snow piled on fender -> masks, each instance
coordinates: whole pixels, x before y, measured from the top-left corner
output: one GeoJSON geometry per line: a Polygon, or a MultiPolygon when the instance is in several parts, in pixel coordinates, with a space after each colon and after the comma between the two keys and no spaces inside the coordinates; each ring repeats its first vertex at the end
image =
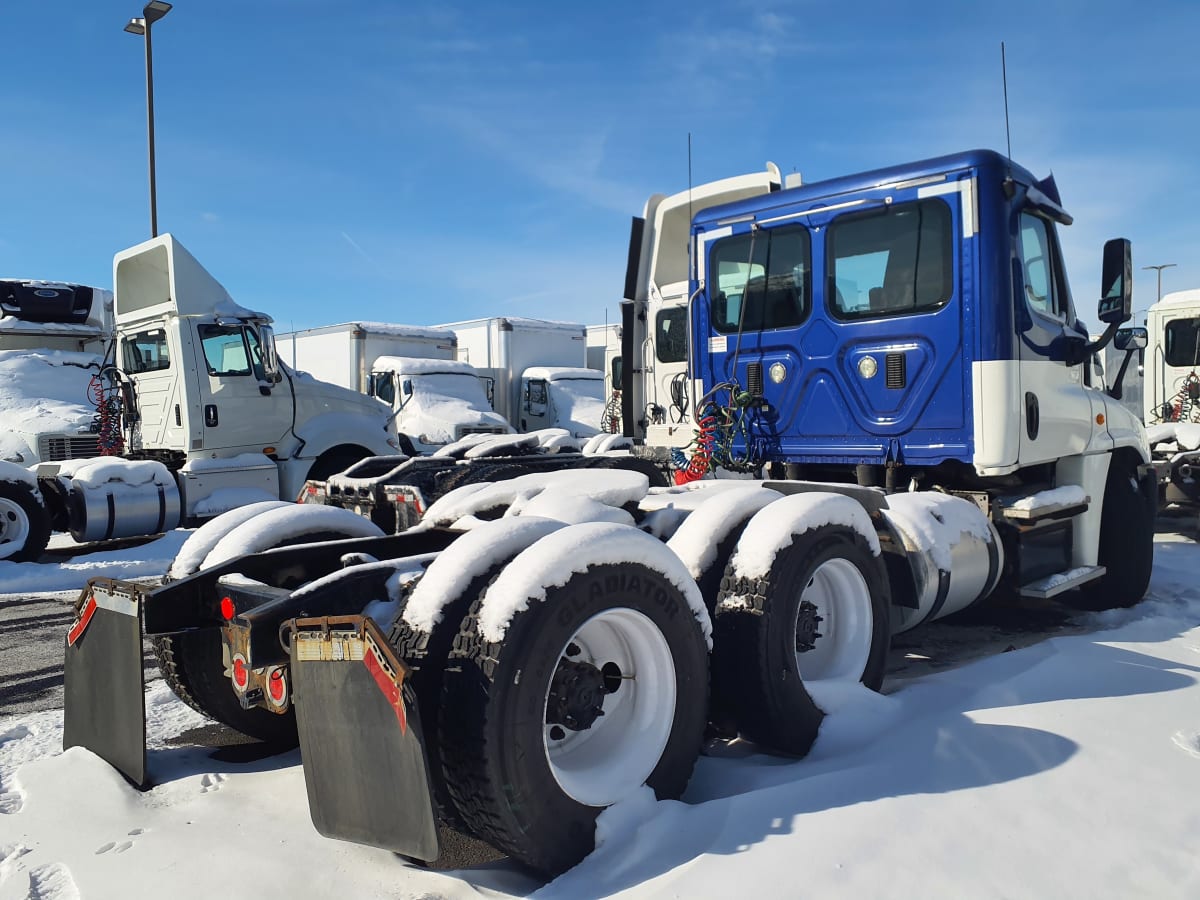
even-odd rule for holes
{"type": "Polygon", "coordinates": [[[779,492],[756,485],[740,485],[735,489],[717,491],[685,519],[667,542],[667,546],[678,555],[695,579],[714,562],[719,544],[728,535],[731,528],[771,503],[784,497],[779,492]]]}
{"type": "Polygon", "coordinates": [[[429,506],[423,521],[436,525],[447,525],[485,510],[502,506],[519,509],[543,491],[553,490],[557,494],[568,494],[591,499],[601,505],[619,508],[628,503],[636,503],[645,496],[649,488],[648,478],[642,473],[617,469],[573,469],[561,471],[530,474],[499,482],[465,485],[448,493],[429,506]]]}
{"type": "Polygon", "coordinates": [[[483,523],[457,540],[441,553],[412,592],[403,612],[404,621],[414,628],[429,634],[441,620],[444,606],[459,596],[472,580],[488,571],[497,559],[512,556],[548,534],[565,527],[561,521],[531,516],[483,523]]]}
{"type": "Polygon", "coordinates": [[[323,532],[335,532],[346,537],[375,537],[383,535],[383,531],[371,521],[347,510],[334,507],[298,504],[285,504],[286,508],[271,509],[241,524],[223,536],[204,559],[204,568],[211,568],[235,558],[279,546],[284,542],[323,532]]]}
{"type": "Polygon", "coordinates": [[[508,565],[487,590],[478,617],[480,634],[489,642],[501,642],[514,615],[528,608],[530,602],[540,602],[546,599],[548,588],[565,585],[573,575],[581,573],[594,565],[639,563],[662,574],[683,593],[700,626],[710,650],[712,645],[711,622],[698,587],[679,558],[654,537],[631,527],[609,523],[588,523],[573,525],[548,535],[522,552],[508,565]]]}
{"type": "Polygon", "coordinates": [[[281,500],[275,500],[249,504],[229,511],[205,523],[189,536],[167,572],[168,578],[177,579],[185,577],[199,570],[206,557],[222,538],[235,528],[252,518],[270,510],[295,505],[281,500]]]}
{"type": "Polygon", "coordinates": [[[853,529],[866,540],[873,554],[878,556],[881,551],[878,537],[867,513],[858,502],[844,495],[821,492],[809,492],[785,497],[767,506],[753,517],[739,541],[730,563],[739,576],[754,579],[765,577],[779,552],[792,544],[796,537],[808,531],[828,525],[840,525],[853,529]]]}

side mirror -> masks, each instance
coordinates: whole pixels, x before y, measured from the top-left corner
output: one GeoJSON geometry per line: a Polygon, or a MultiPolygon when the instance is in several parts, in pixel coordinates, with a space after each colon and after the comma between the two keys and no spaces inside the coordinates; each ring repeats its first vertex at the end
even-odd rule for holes
{"type": "Polygon", "coordinates": [[[1099,302],[1097,314],[1100,321],[1108,325],[1120,324],[1132,318],[1132,276],[1131,241],[1118,238],[1107,241],[1104,247],[1101,289],[1101,298],[1099,302]]]}
{"type": "Polygon", "coordinates": [[[1148,344],[1148,331],[1145,327],[1120,328],[1116,333],[1114,339],[1114,348],[1119,351],[1144,349],[1148,344]]]}
{"type": "Polygon", "coordinates": [[[265,380],[272,383],[277,383],[282,381],[273,329],[270,325],[259,325],[259,336],[262,346],[263,359],[262,361],[265,380]]]}

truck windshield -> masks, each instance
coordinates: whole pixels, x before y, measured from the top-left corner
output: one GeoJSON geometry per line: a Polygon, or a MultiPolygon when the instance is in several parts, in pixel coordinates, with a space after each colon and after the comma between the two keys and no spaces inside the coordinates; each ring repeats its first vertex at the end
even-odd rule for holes
{"type": "Polygon", "coordinates": [[[830,281],[833,289],[828,304],[837,318],[860,318],[928,311],[940,307],[951,297],[953,285],[952,225],[949,207],[941,200],[933,198],[910,203],[898,204],[883,211],[844,214],[833,221],[828,233],[830,281]]]}
{"type": "MultiPolygon", "coordinates": [[[[751,233],[735,235],[714,242],[709,262],[710,302],[710,318],[713,328],[720,333],[784,328],[799,325],[807,315],[811,300],[811,244],[808,229],[802,226],[793,225],[751,233]]],[[[680,328],[679,338],[685,343],[684,336],[680,328]]]]}

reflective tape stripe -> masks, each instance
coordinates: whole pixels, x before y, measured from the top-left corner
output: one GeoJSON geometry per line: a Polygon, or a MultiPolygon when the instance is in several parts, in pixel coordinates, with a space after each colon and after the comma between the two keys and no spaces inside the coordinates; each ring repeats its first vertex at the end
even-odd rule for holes
{"type": "Polygon", "coordinates": [[[86,630],[96,609],[98,604],[93,596],[89,596],[84,605],[80,613],[79,617],[68,632],[67,639],[68,646],[73,646],[86,630]]]}

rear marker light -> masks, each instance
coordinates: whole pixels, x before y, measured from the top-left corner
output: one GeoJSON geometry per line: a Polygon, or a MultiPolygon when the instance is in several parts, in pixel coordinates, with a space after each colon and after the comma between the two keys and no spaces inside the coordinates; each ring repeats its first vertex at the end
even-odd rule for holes
{"type": "Polygon", "coordinates": [[[277,668],[271,672],[268,682],[268,692],[271,700],[277,705],[282,704],[286,696],[286,685],[283,676],[283,670],[277,668]]]}
{"type": "Polygon", "coordinates": [[[224,596],[220,602],[220,612],[223,618],[227,621],[233,620],[236,611],[235,606],[229,596],[224,596]]]}
{"type": "Polygon", "coordinates": [[[248,673],[245,662],[240,656],[234,659],[233,666],[233,681],[235,685],[239,690],[243,690],[247,687],[248,681],[248,673]]]}

